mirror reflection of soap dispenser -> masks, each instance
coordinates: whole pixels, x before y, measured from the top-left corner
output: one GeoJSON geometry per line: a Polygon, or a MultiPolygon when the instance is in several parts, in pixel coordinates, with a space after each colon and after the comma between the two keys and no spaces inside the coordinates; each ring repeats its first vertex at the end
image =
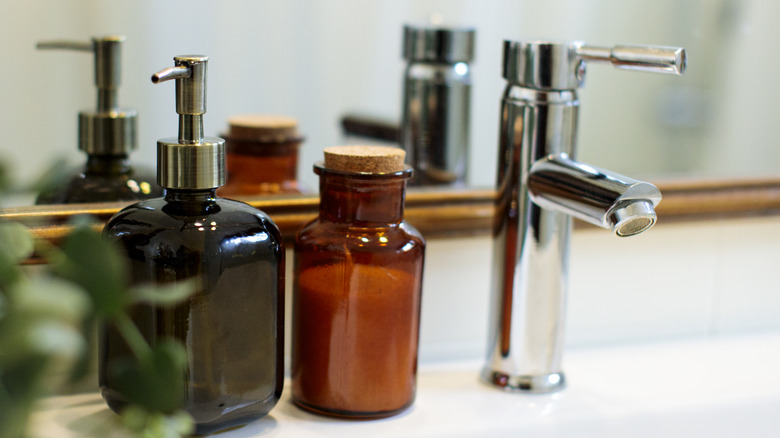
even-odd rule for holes
{"type": "MultiPolygon", "coordinates": [[[[172,308],[139,304],[131,310],[131,317],[146,340],[153,344],[172,337],[184,345],[187,355],[187,370],[181,377],[184,385],[182,408],[195,418],[196,434],[204,434],[248,423],[268,413],[280,398],[283,384],[284,302],[284,249],[279,231],[268,215],[244,203],[216,197],[216,188],[225,184],[225,142],[222,138],[204,137],[202,116],[206,111],[207,56],[176,56],[174,67],[163,70],[152,77],[153,82],[176,80],[176,110],[179,115],[179,137],[158,140],[158,181],[165,190],[165,197],[136,203],[120,211],[105,226],[104,235],[125,250],[129,262],[132,284],[168,284],[197,279],[199,285],[194,295],[172,308]]],[[[127,344],[111,326],[107,326],[101,338],[99,381],[103,397],[113,411],[120,411],[128,402],[113,371],[129,353],[127,344]]]]}
{"type": "Polygon", "coordinates": [[[97,88],[97,103],[95,111],[83,111],[79,113],[79,149],[87,153],[87,163],[81,168],[66,176],[66,180],[43,189],[36,199],[36,204],[60,204],[138,200],[162,196],[162,190],[155,182],[155,175],[153,171],[130,165],[128,155],[137,145],[137,112],[132,109],[120,108],[116,99],[121,75],[121,48],[125,37],[117,36],[99,37],[87,42],[55,41],[38,43],[37,49],[60,49],[90,52],[94,54],[95,68],[95,84],[97,88]]]}

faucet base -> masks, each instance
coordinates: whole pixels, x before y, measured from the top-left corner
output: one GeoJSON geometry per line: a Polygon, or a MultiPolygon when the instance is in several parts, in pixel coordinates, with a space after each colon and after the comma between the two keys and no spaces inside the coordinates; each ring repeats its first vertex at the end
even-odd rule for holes
{"type": "Polygon", "coordinates": [[[512,391],[532,393],[546,393],[559,391],[565,388],[566,382],[563,372],[537,375],[525,375],[513,376],[500,371],[484,368],[481,373],[482,380],[491,385],[508,391],[512,391]]]}

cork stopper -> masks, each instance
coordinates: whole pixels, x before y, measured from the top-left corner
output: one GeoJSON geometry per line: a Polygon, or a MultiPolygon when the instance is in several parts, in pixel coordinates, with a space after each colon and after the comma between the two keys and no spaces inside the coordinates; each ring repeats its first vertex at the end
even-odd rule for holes
{"type": "Polygon", "coordinates": [[[298,122],[295,118],[280,116],[251,114],[234,116],[228,119],[229,127],[228,137],[231,139],[248,140],[265,142],[276,141],[283,141],[299,137],[297,129],[298,122]]]}
{"type": "Polygon", "coordinates": [[[332,170],[351,172],[368,173],[393,173],[405,170],[409,167],[404,164],[405,151],[399,148],[382,146],[364,146],[352,145],[350,146],[339,146],[329,147],[324,149],[325,162],[325,167],[332,170]]]}

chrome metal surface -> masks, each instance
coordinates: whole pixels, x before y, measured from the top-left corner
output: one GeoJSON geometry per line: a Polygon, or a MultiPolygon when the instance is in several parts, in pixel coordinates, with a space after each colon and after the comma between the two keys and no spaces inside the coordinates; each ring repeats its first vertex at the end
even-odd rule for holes
{"type": "Polygon", "coordinates": [[[407,158],[416,171],[410,185],[457,185],[466,183],[467,173],[470,114],[471,70],[469,63],[473,58],[475,31],[471,29],[452,29],[404,26],[404,57],[408,62],[404,76],[404,92],[401,143],[407,154],[407,158]]]}
{"type": "Polygon", "coordinates": [[[424,26],[404,25],[403,54],[404,59],[415,61],[427,61],[447,63],[470,62],[474,59],[475,33],[474,28],[451,28],[424,26]]]}
{"type": "Polygon", "coordinates": [[[546,393],[555,391],[565,386],[565,376],[561,373],[542,374],[532,375],[511,375],[498,371],[492,371],[484,368],[481,378],[486,381],[496,386],[512,391],[521,391],[531,393],[546,393]]]}
{"type": "Polygon", "coordinates": [[[133,109],[124,108],[111,111],[94,113],[80,112],[78,118],[79,148],[92,155],[124,155],[137,146],[137,112],[133,109]]]}
{"type": "Polygon", "coordinates": [[[206,93],[208,57],[200,55],[183,55],[174,58],[175,67],[165,69],[153,75],[151,79],[154,84],[171,80],[176,80],[176,111],[179,115],[179,143],[198,144],[204,137],[202,117],[206,112],[206,93]]]}
{"type": "Polygon", "coordinates": [[[683,73],[687,65],[687,57],[684,49],[672,47],[644,46],[618,46],[611,48],[588,46],[581,42],[570,42],[562,43],[539,41],[504,41],[503,76],[509,82],[529,88],[562,90],[580,88],[583,84],[586,71],[586,61],[609,62],[618,68],[679,75],[683,73]]]}
{"type": "MultiPolygon", "coordinates": [[[[565,378],[561,368],[568,269],[568,251],[572,216],[611,230],[618,236],[635,235],[651,227],[656,219],[654,208],[661,200],[660,191],[653,185],[575,161],[575,154],[578,102],[576,90],[583,83],[586,60],[607,57],[598,50],[583,51],[583,43],[508,42],[504,42],[504,76],[508,82],[502,99],[496,210],[493,234],[494,240],[489,347],[486,364],[481,373],[482,378],[491,384],[505,389],[535,392],[555,391],[565,387],[565,378]]],[[[670,66],[668,56],[660,56],[655,61],[651,55],[641,60],[649,70],[667,72],[670,66]]],[[[684,50],[675,50],[682,62],[674,61],[680,72],[684,69],[684,50]]],[[[624,62],[629,56],[621,53],[619,62],[624,62]]],[[[619,56],[610,53],[607,59],[619,56]]],[[[658,53],[668,54],[665,48],[658,53]]]]}
{"type": "Polygon", "coordinates": [[[675,47],[643,46],[617,46],[613,48],[582,46],[577,51],[580,58],[587,61],[595,61],[610,62],[617,68],[679,75],[683,73],[687,65],[687,57],[684,49],[675,47]]]}
{"type": "MultiPolygon", "coordinates": [[[[655,186],[649,183],[635,180],[612,172],[574,161],[565,153],[558,153],[540,159],[533,163],[527,178],[530,197],[535,204],[543,208],[560,211],[595,225],[615,231],[618,222],[625,227],[624,221],[629,220],[625,216],[631,212],[640,213],[636,208],[628,208],[628,205],[649,203],[651,211],[661,201],[661,193],[655,186]],[[618,220],[614,216],[617,210],[621,212],[618,220]]],[[[645,213],[641,216],[647,220],[649,214],[645,213]]]]}
{"type": "Polygon", "coordinates": [[[72,41],[50,41],[38,43],[36,47],[42,49],[72,50],[94,53],[94,62],[95,84],[97,88],[97,96],[96,111],[83,111],[79,113],[79,148],[92,155],[125,155],[137,147],[137,114],[135,110],[119,108],[117,95],[121,79],[121,49],[125,38],[121,36],[108,36],[100,38],[93,38],[90,42],[72,41]]]}
{"type": "Polygon", "coordinates": [[[563,43],[557,43],[537,41],[504,41],[503,56],[503,76],[508,82],[529,88],[540,89],[566,90],[580,88],[584,79],[584,65],[577,55],[577,50],[583,44],[579,42],[563,43]]]}
{"type": "Polygon", "coordinates": [[[170,189],[193,189],[214,188],[225,184],[225,141],[220,138],[204,136],[203,123],[203,116],[206,112],[206,92],[208,57],[199,55],[186,55],[174,57],[175,66],[161,70],[150,77],[154,84],[171,80],[176,80],[176,111],[179,115],[179,128],[178,137],[158,140],[158,182],[162,187],[170,189]]]}
{"type": "Polygon", "coordinates": [[[208,189],[218,187],[225,184],[225,140],[217,137],[206,137],[196,144],[181,144],[177,138],[167,138],[158,140],[157,144],[158,156],[158,184],[167,189],[208,189]]]}

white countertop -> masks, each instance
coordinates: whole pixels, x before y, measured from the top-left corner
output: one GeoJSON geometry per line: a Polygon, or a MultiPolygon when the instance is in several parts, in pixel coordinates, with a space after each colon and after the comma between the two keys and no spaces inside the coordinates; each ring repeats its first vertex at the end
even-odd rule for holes
{"type": "MultiPolygon", "coordinates": [[[[673,437],[780,436],[780,332],[734,336],[691,339],[569,350],[564,355],[564,368],[569,384],[564,391],[549,395],[533,395],[502,392],[482,384],[477,378],[480,363],[457,363],[426,366],[419,370],[417,400],[409,410],[389,419],[365,421],[343,421],[309,414],[293,406],[286,391],[277,407],[266,417],[241,428],[217,434],[221,438],[258,437],[501,437],[505,436],[542,437],[673,437]]],[[[107,408],[97,393],[47,398],[33,417],[33,436],[56,437],[110,436],[111,423],[116,417],[107,408]]]]}

